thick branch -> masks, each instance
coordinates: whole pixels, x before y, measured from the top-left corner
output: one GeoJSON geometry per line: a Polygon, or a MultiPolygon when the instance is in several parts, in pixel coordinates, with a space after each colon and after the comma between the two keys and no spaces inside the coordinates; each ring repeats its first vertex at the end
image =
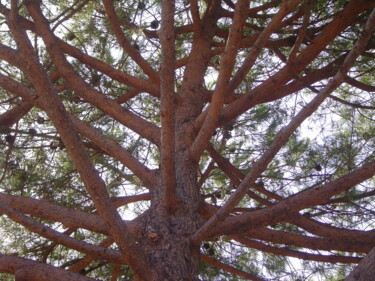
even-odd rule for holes
{"type": "MultiPolygon", "coordinates": [[[[349,189],[358,184],[374,176],[375,172],[375,161],[372,161],[355,170],[355,171],[333,181],[318,187],[302,192],[272,206],[264,209],[251,212],[232,217],[227,218],[216,230],[212,231],[212,235],[228,234],[241,233],[252,229],[258,227],[284,221],[285,222],[291,221],[298,226],[298,219],[302,218],[297,214],[300,210],[321,204],[323,204],[331,198],[331,197],[349,189]]],[[[317,235],[332,237],[334,236],[329,234],[329,230],[326,228],[326,236],[322,233],[317,235]]],[[[314,227],[311,225],[311,232],[314,233],[314,227]]],[[[351,231],[354,238],[356,231],[351,231]]],[[[350,240],[350,237],[341,236],[344,238],[350,240]]],[[[365,242],[362,236],[360,242],[365,242]]],[[[374,233],[367,233],[373,237],[374,233]]]]}
{"type": "Polygon", "coordinates": [[[272,246],[267,245],[250,239],[237,237],[236,240],[241,243],[251,248],[270,253],[277,255],[293,257],[305,260],[309,260],[322,262],[339,263],[358,263],[362,258],[348,256],[330,255],[322,255],[312,254],[294,250],[291,250],[287,248],[280,248],[272,246]]]}
{"type": "Polygon", "coordinates": [[[374,265],[375,257],[375,247],[367,256],[362,259],[362,260],[348,276],[348,277],[343,280],[345,281],[364,281],[373,280],[375,273],[375,263],[374,265]]]}
{"type": "Polygon", "coordinates": [[[29,103],[24,101],[23,102],[15,107],[4,113],[0,115],[0,127],[4,128],[8,128],[12,126],[17,122],[32,109],[33,105],[29,103]]]}
{"type": "MultiPolygon", "coordinates": [[[[62,52],[66,52],[79,60],[92,66],[96,69],[121,82],[144,90],[146,86],[152,84],[140,79],[138,82],[130,83],[131,79],[123,72],[115,69],[103,62],[82,53],[82,52],[59,39],[49,31],[49,36],[51,44],[55,50],[58,49],[59,56],[52,56],[58,68],[60,73],[68,83],[69,88],[74,90],[75,93],[119,122],[147,139],[158,146],[160,143],[160,129],[156,126],[122,107],[115,101],[102,94],[89,84],[87,83],[77,74],[64,57],[62,52]]],[[[0,57],[18,67],[17,58],[15,52],[10,48],[3,46],[2,51],[4,55],[0,54],[0,57]],[[7,53],[15,58],[11,61],[7,53]]],[[[37,30],[40,34],[41,30],[32,25],[32,29],[37,30]]],[[[147,89],[147,91],[154,93],[156,89],[147,89]]],[[[17,21],[23,19],[17,15],[17,21]]],[[[4,14],[9,16],[9,11],[4,14]]]]}
{"type": "Polygon", "coordinates": [[[64,270],[64,269],[56,267],[43,263],[30,260],[19,257],[0,254],[0,272],[10,273],[15,275],[16,280],[41,281],[54,281],[58,280],[71,281],[93,281],[96,279],[89,278],[85,276],[64,270]]]}
{"type": "Polygon", "coordinates": [[[99,216],[72,209],[54,204],[45,200],[41,200],[19,196],[8,195],[0,193],[0,200],[4,202],[16,210],[24,214],[28,214],[46,220],[51,220],[57,222],[61,222],[64,226],[82,228],[97,232],[99,233],[108,234],[108,230],[106,226],[99,216]]]}
{"type": "Polygon", "coordinates": [[[296,234],[282,231],[263,228],[261,229],[257,229],[251,230],[245,233],[241,234],[253,239],[260,240],[280,244],[284,244],[290,246],[307,248],[313,250],[337,251],[367,253],[371,250],[375,243],[361,242],[354,242],[351,240],[345,240],[339,236],[337,239],[329,238],[312,237],[300,234],[296,234]]]}

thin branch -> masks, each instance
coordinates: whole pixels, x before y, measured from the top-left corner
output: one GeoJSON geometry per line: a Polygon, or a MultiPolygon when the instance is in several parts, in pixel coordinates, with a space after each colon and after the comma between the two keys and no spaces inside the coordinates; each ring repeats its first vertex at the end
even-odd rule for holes
{"type": "Polygon", "coordinates": [[[54,19],[51,21],[53,22],[57,21],[53,28],[52,27],[53,32],[59,25],[65,21],[66,21],[72,17],[77,13],[81,11],[87,3],[91,1],[92,0],[83,0],[85,1],[75,0],[77,1],[73,4],[71,4],[71,7],[65,10],[59,15],[54,19]],[[76,7],[73,7],[78,3],[80,4],[76,7]]]}
{"type": "Polygon", "coordinates": [[[200,255],[200,259],[208,264],[209,264],[225,271],[229,273],[231,273],[244,278],[248,280],[259,281],[265,281],[265,279],[260,278],[252,274],[242,271],[224,263],[210,257],[206,255],[202,254],[200,255]]]}
{"type": "Polygon", "coordinates": [[[311,12],[313,1],[311,0],[307,0],[304,7],[305,11],[302,23],[300,28],[298,34],[296,41],[289,55],[288,60],[293,62],[295,58],[299,49],[305,38],[307,29],[309,24],[311,12]]]}
{"type": "MultiPolygon", "coordinates": [[[[68,269],[73,272],[78,272],[82,269],[86,267],[93,261],[96,259],[96,258],[97,257],[88,255],[80,260],[68,269]]],[[[104,248],[108,248],[110,245],[114,243],[114,240],[111,238],[107,238],[101,242],[99,246],[104,248]]]]}
{"type": "Polygon", "coordinates": [[[375,110],[375,107],[371,106],[367,106],[356,103],[349,102],[347,101],[332,95],[331,95],[328,97],[343,104],[356,108],[372,110],[375,110]]]}
{"type": "Polygon", "coordinates": [[[112,0],[102,0],[106,11],[107,17],[110,23],[112,29],[118,41],[121,46],[125,51],[140,67],[151,80],[157,85],[159,84],[159,76],[155,71],[149,64],[134,47],[127,39],[124,34],[119,23],[120,23],[118,16],[115,11],[112,0]]]}

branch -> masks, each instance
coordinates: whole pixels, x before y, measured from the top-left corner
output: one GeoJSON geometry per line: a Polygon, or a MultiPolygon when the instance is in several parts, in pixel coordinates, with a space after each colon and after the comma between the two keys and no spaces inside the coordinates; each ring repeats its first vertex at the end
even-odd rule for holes
{"type": "Polygon", "coordinates": [[[280,248],[272,246],[267,245],[250,239],[237,237],[236,238],[237,241],[251,248],[270,253],[277,255],[293,257],[305,260],[309,260],[321,262],[339,263],[358,263],[362,258],[348,256],[330,255],[320,255],[307,253],[288,249],[289,248],[280,248]]]}
{"type": "Polygon", "coordinates": [[[92,231],[104,234],[108,234],[108,228],[98,215],[90,214],[77,210],[57,205],[46,200],[40,200],[21,196],[7,195],[0,192],[0,200],[10,206],[14,209],[24,214],[28,214],[46,220],[51,220],[57,222],[61,222],[64,226],[69,227],[83,228],[92,231]]]}
{"type": "Polygon", "coordinates": [[[39,280],[52,281],[60,280],[69,281],[92,281],[96,280],[82,275],[67,271],[61,268],[55,267],[47,264],[18,257],[0,254],[0,272],[15,274],[16,280],[41,281],[39,280]]]}
{"type": "Polygon", "coordinates": [[[366,106],[356,103],[349,102],[347,101],[332,95],[329,96],[329,97],[334,100],[339,102],[340,103],[356,108],[364,109],[375,110],[375,107],[371,106],[366,106]]]}
{"type": "MultiPolygon", "coordinates": [[[[141,79],[135,83],[129,83],[129,77],[124,77],[125,73],[114,69],[102,61],[95,59],[84,54],[82,52],[59,39],[49,30],[49,37],[54,49],[58,49],[59,56],[52,56],[58,68],[61,75],[69,82],[68,86],[75,91],[75,93],[119,122],[147,139],[158,146],[160,145],[160,129],[155,125],[147,121],[135,114],[127,110],[121,106],[115,101],[102,94],[81,78],[74,70],[67,61],[61,52],[66,48],[71,52],[73,52],[72,56],[82,61],[91,65],[111,77],[117,78],[121,82],[129,85],[138,86],[142,89],[151,84],[141,79]]],[[[13,65],[18,67],[20,63],[18,59],[17,54],[13,49],[3,46],[2,49],[3,54],[0,53],[0,57],[13,65]]],[[[155,89],[148,89],[147,91],[155,92],[155,89]]],[[[17,21],[22,19],[17,14],[17,21]]],[[[33,25],[32,28],[42,32],[33,25]]],[[[6,15],[10,15],[7,11],[6,15]]]]}
{"type": "MultiPolygon", "coordinates": [[[[85,150],[80,139],[73,129],[67,113],[63,104],[56,93],[42,67],[39,63],[25,32],[18,27],[16,9],[13,5],[11,12],[11,16],[8,20],[12,31],[19,48],[23,50],[25,64],[24,71],[34,86],[41,98],[47,114],[57,129],[87,189],[99,213],[108,226],[110,232],[120,249],[123,255],[136,272],[140,265],[144,269],[148,268],[138,247],[133,242],[133,240],[110,198],[104,182],[100,177],[91,160],[88,154],[85,150]]],[[[38,1],[24,1],[28,10],[36,25],[41,30],[47,48],[55,59],[58,58],[68,64],[63,56],[54,45],[54,41],[47,21],[42,14],[38,1]]]]}
{"type": "MultiPolygon", "coordinates": [[[[148,188],[153,188],[155,181],[155,172],[151,171],[141,163],[128,152],[124,148],[114,141],[107,137],[97,130],[89,126],[86,122],[82,121],[75,117],[68,115],[76,131],[83,136],[89,139],[99,147],[114,158],[117,159],[128,168],[143,181],[148,188]]],[[[14,94],[23,98],[27,101],[44,110],[45,110],[45,107],[40,99],[39,99],[37,94],[25,86],[7,77],[0,74],[0,86],[14,94]]]]}
{"type": "Polygon", "coordinates": [[[320,235],[318,236],[334,239],[339,239],[362,243],[367,243],[369,244],[374,242],[375,236],[375,230],[364,231],[356,230],[351,230],[335,227],[325,223],[319,222],[305,216],[300,216],[296,217],[292,217],[285,221],[290,222],[303,229],[315,235],[320,235]]]}
{"type": "MultiPolygon", "coordinates": [[[[229,160],[220,155],[213,147],[210,143],[207,149],[207,150],[212,158],[218,165],[218,166],[231,180],[237,187],[245,177],[245,176],[241,171],[231,164],[229,160]]],[[[283,200],[284,198],[276,194],[269,191],[263,187],[257,184],[255,184],[251,186],[251,187],[268,197],[274,199],[278,201],[283,200]]],[[[272,203],[270,202],[265,202],[265,201],[261,203],[267,206],[272,205],[272,203]]]]}
{"type": "Polygon", "coordinates": [[[288,59],[289,61],[293,61],[294,60],[299,49],[305,38],[307,29],[308,28],[311,12],[311,10],[313,2],[312,0],[307,0],[305,3],[305,8],[304,6],[305,11],[302,23],[300,28],[298,34],[296,41],[289,55],[288,59]]]}
{"type": "Polygon", "coordinates": [[[277,14],[273,17],[271,21],[258,37],[256,41],[252,47],[248,56],[242,66],[237,70],[235,75],[230,82],[228,92],[231,93],[236,89],[245,78],[253,66],[255,62],[262,50],[272,32],[278,28],[280,24],[286,15],[290,13],[302,0],[294,0],[292,1],[284,1],[280,9],[277,14]]]}
{"type": "Polygon", "coordinates": [[[347,240],[340,236],[336,237],[338,239],[326,238],[314,237],[277,230],[274,230],[266,228],[257,228],[241,234],[241,237],[246,236],[249,238],[257,240],[261,240],[273,243],[282,244],[294,247],[300,247],[307,248],[313,250],[337,251],[350,252],[354,252],[367,253],[375,246],[375,242],[371,243],[365,242],[355,242],[351,240],[347,240]]]}
{"type": "Polygon", "coordinates": [[[111,156],[118,160],[133,172],[137,177],[143,181],[146,186],[150,189],[155,186],[155,179],[159,177],[159,175],[149,169],[137,159],[134,157],[127,151],[123,147],[113,140],[105,136],[98,130],[90,126],[85,122],[75,117],[71,117],[72,123],[76,129],[78,133],[92,141],[107,153],[111,156]]]}
{"type": "Polygon", "coordinates": [[[115,199],[114,199],[116,207],[118,207],[131,203],[146,200],[150,200],[150,194],[148,193],[142,193],[144,194],[140,194],[129,196],[116,197],[115,199]]]}
{"type": "Polygon", "coordinates": [[[32,109],[33,105],[29,103],[24,101],[22,103],[2,114],[0,114],[0,127],[4,128],[8,128],[12,126],[17,122],[32,109]]]}
{"type": "Polygon", "coordinates": [[[220,63],[220,69],[216,85],[208,111],[203,124],[189,151],[189,156],[193,161],[197,161],[204,150],[215,128],[216,123],[219,117],[220,110],[224,102],[225,94],[228,89],[228,85],[235,62],[237,52],[240,46],[240,40],[242,36],[243,27],[246,21],[247,13],[249,5],[249,0],[239,0],[236,4],[236,10],[231,28],[229,34],[225,50],[220,63]]]}
{"type": "MultiPolygon", "coordinates": [[[[344,176],[318,187],[304,191],[286,199],[285,200],[265,209],[255,211],[228,218],[220,225],[210,230],[208,236],[226,234],[242,233],[256,227],[260,227],[279,222],[292,222],[297,225],[300,225],[300,221],[303,217],[297,214],[300,210],[321,204],[323,204],[333,196],[345,191],[375,175],[375,160],[366,164],[352,172],[344,176]]],[[[334,234],[329,233],[330,229],[325,228],[325,235],[321,233],[317,235],[335,238],[334,234]]],[[[351,233],[353,237],[361,232],[351,231],[346,231],[347,235],[351,233]]],[[[374,233],[370,232],[364,232],[365,235],[374,237],[374,233]]],[[[317,232],[312,225],[310,228],[312,233],[317,232]]],[[[353,238],[348,237],[346,238],[346,234],[342,232],[344,238],[349,240],[353,238]]],[[[366,242],[362,236],[360,241],[354,240],[360,242],[366,242]]]]}
{"type": "Polygon", "coordinates": [[[71,7],[65,10],[59,15],[54,19],[53,18],[52,22],[56,22],[52,30],[55,30],[58,26],[72,17],[77,13],[82,10],[87,3],[91,1],[92,0],[83,0],[85,1],[76,0],[74,4],[71,4],[71,7]],[[78,6],[74,8],[75,5],[78,4],[79,2],[79,5],[78,6]]]}
{"type": "Polygon", "coordinates": [[[346,76],[344,81],[350,85],[364,91],[371,92],[375,92],[375,86],[369,85],[368,85],[348,76],[346,76]]]}
{"type": "MultiPolygon", "coordinates": [[[[301,125],[303,121],[307,119],[322,103],[343,81],[347,72],[356,59],[364,49],[373,31],[375,23],[375,12],[370,15],[370,16],[360,37],[345,59],[343,64],[336,74],[311,102],[302,109],[291,121],[287,126],[280,130],[278,134],[275,137],[273,142],[268,149],[253,166],[251,170],[228,200],[216,213],[212,218],[208,221],[194,234],[192,238],[194,242],[202,241],[205,235],[211,232],[214,227],[218,228],[218,225],[227,217],[230,212],[240,201],[246,193],[248,189],[248,186],[254,184],[256,180],[267,167],[277,153],[285,144],[296,129],[301,125]]],[[[319,201],[320,197],[314,197],[314,199],[319,201]]],[[[365,179],[368,175],[366,173],[365,179]]],[[[369,175],[375,174],[375,168],[374,173],[369,175]]]]}
{"type": "MultiPolygon", "coordinates": [[[[96,258],[97,257],[88,255],[80,260],[72,266],[71,266],[69,270],[73,272],[78,272],[82,269],[88,266],[92,261],[96,259],[96,258]]],[[[108,248],[114,242],[112,238],[106,238],[105,240],[100,243],[100,247],[108,248]]]]}
{"type": "MultiPolygon", "coordinates": [[[[100,60],[90,56],[84,53],[80,50],[75,47],[70,45],[64,41],[57,37],[53,35],[58,45],[63,52],[75,58],[81,62],[96,69],[101,72],[105,74],[111,78],[119,82],[141,90],[149,93],[156,97],[160,96],[158,95],[158,88],[154,84],[149,81],[137,78],[117,69],[116,69],[100,60]]],[[[39,36],[41,36],[40,30],[35,27],[34,23],[17,14],[17,20],[22,27],[27,30],[30,30],[39,36]]],[[[5,16],[9,15],[9,10],[5,6],[0,4],[0,9],[1,13],[5,16]]]]}
{"type": "Polygon", "coordinates": [[[343,280],[346,281],[366,281],[371,280],[374,278],[375,272],[375,263],[374,265],[375,257],[375,247],[369,254],[362,259],[362,260],[348,276],[348,277],[343,280]]]}
{"type": "Polygon", "coordinates": [[[120,45],[125,51],[140,67],[149,77],[155,84],[159,84],[159,76],[155,71],[148,63],[132,45],[127,39],[122,31],[119,23],[120,21],[117,15],[113,6],[113,2],[110,0],[103,0],[103,2],[108,19],[112,29],[120,45]]]}
{"type": "Polygon", "coordinates": [[[6,214],[9,218],[18,223],[22,225],[29,230],[38,234],[41,236],[70,248],[74,249],[78,251],[111,261],[123,263],[127,261],[127,259],[124,260],[122,256],[118,251],[111,249],[107,249],[99,247],[77,239],[70,237],[52,229],[39,222],[36,221],[18,211],[14,209],[4,202],[0,200],[0,212],[6,214]]]}
{"type": "Polygon", "coordinates": [[[201,260],[209,264],[225,271],[236,275],[244,278],[248,280],[259,281],[265,281],[265,279],[260,278],[254,275],[237,269],[231,266],[214,259],[206,255],[201,254],[200,257],[201,260]]]}
{"type": "Polygon", "coordinates": [[[275,74],[247,94],[223,109],[220,114],[220,119],[231,120],[244,112],[259,102],[260,99],[264,100],[267,95],[269,100],[273,100],[273,96],[278,94],[277,88],[278,89],[284,85],[298,73],[302,71],[311,61],[315,59],[318,54],[342,31],[350,25],[361,12],[372,8],[374,4],[366,0],[352,0],[347,4],[342,12],[335,16],[335,17],[323,30],[319,35],[314,38],[310,45],[305,48],[296,58],[293,64],[287,64],[275,74]]]}
{"type": "Polygon", "coordinates": [[[190,8],[193,21],[194,29],[194,33],[200,33],[201,31],[201,21],[199,13],[199,9],[198,2],[197,0],[191,0],[190,3],[190,8]]]}

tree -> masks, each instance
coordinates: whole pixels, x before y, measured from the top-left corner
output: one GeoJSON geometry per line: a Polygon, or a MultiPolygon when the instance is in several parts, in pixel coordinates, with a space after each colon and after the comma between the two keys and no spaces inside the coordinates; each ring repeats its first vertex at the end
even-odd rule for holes
{"type": "Polygon", "coordinates": [[[245,280],[338,280],[346,277],[355,265],[359,263],[350,280],[368,280],[362,273],[371,273],[373,252],[363,259],[375,245],[374,219],[375,129],[374,99],[375,3],[370,0],[256,0],[143,1],[87,0],[63,1],[12,0],[0,5],[2,18],[0,51],[1,165],[0,205],[2,236],[0,271],[7,280],[62,280],[245,280]]]}

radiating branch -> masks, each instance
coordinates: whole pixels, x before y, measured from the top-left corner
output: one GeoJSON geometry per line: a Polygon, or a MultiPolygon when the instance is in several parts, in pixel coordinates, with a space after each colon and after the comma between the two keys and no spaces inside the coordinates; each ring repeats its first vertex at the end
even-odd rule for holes
{"type": "MultiPolygon", "coordinates": [[[[20,28],[17,22],[17,15],[8,18],[9,26],[13,33],[18,46],[23,51],[25,63],[23,70],[41,97],[47,114],[59,133],[85,185],[100,215],[109,227],[110,232],[120,249],[124,257],[134,269],[142,265],[144,268],[148,268],[138,248],[133,242],[132,238],[111,200],[107,191],[105,183],[100,177],[98,172],[95,168],[88,154],[85,150],[79,137],[74,131],[72,124],[69,121],[69,116],[64,106],[53,87],[51,82],[40,64],[28,39],[26,32],[20,28]]],[[[41,31],[47,48],[56,64],[61,74],[65,71],[70,72],[74,71],[70,67],[64,56],[55,44],[48,22],[43,16],[39,3],[32,1],[24,1],[28,10],[36,25],[41,31]]]]}
{"type": "Polygon", "coordinates": [[[343,11],[337,14],[330,23],[326,25],[323,29],[304,50],[303,49],[295,59],[293,64],[287,64],[275,74],[269,78],[260,85],[253,89],[247,94],[223,109],[220,114],[220,119],[231,120],[244,112],[259,102],[260,99],[264,100],[266,95],[269,100],[274,100],[273,96],[278,94],[278,89],[287,83],[291,79],[307,67],[308,64],[312,62],[320,52],[322,52],[326,46],[332,42],[336,36],[351,24],[352,24],[358,14],[373,7],[373,4],[366,0],[351,0],[345,7],[343,11]]]}
{"type": "Polygon", "coordinates": [[[228,92],[231,93],[236,89],[245,78],[253,66],[255,62],[262,50],[272,32],[278,28],[281,22],[298,4],[302,2],[302,0],[294,0],[292,1],[284,1],[280,9],[277,14],[273,17],[271,21],[261,33],[252,47],[245,61],[241,67],[237,70],[235,76],[231,79],[229,87],[228,92]]]}
{"type": "Polygon", "coordinates": [[[221,269],[225,271],[236,275],[244,278],[248,280],[259,281],[265,281],[265,279],[260,278],[255,275],[239,270],[234,267],[219,261],[208,256],[203,254],[201,254],[201,260],[211,265],[221,269]]]}
{"type": "Polygon", "coordinates": [[[81,252],[85,253],[101,258],[112,261],[122,263],[126,261],[123,257],[119,252],[115,250],[102,248],[74,238],[65,235],[41,223],[36,221],[11,207],[3,201],[0,201],[0,212],[7,215],[9,218],[27,228],[28,230],[38,234],[43,237],[81,252]]]}
{"type": "MultiPolygon", "coordinates": [[[[235,191],[228,200],[217,212],[212,218],[193,235],[193,241],[196,242],[200,241],[216,227],[217,229],[220,223],[228,216],[231,211],[242,199],[245,195],[248,189],[256,180],[267,167],[278,152],[287,142],[289,138],[302,123],[306,119],[313,114],[316,110],[323,102],[343,81],[349,69],[364,49],[374,29],[375,21],[375,11],[370,16],[360,37],[345,59],[344,62],[335,75],[313,100],[300,111],[290,122],[290,123],[278,132],[268,150],[255,162],[250,171],[242,181],[235,191]]],[[[306,199],[300,195],[289,200],[294,200],[298,197],[301,201],[294,202],[293,208],[298,212],[303,207],[299,204],[296,202],[303,202],[305,208],[311,205],[306,206],[306,199]],[[299,206],[297,209],[295,204],[299,206]]],[[[368,171],[370,165],[375,165],[374,161],[366,166],[364,166],[364,174],[359,183],[375,174],[375,168],[372,173],[368,171]]],[[[331,196],[337,193],[327,193],[322,197],[313,197],[320,203],[323,197],[328,201],[327,194],[331,196]]],[[[353,186],[358,182],[353,182],[351,186],[353,186]]],[[[287,202],[288,200],[283,201],[283,203],[287,202]]]]}
{"type": "Polygon", "coordinates": [[[107,17],[110,23],[112,29],[120,45],[125,51],[132,58],[134,62],[136,62],[149,78],[157,85],[159,84],[159,76],[146,60],[144,60],[140,53],[132,45],[125,36],[121,28],[119,19],[114,8],[112,0],[102,0],[106,11],[107,17]]]}
{"type": "MultiPolygon", "coordinates": [[[[155,177],[159,177],[155,173],[147,168],[116,142],[103,135],[103,134],[86,123],[73,116],[68,115],[76,131],[83,136],[89,139],[101,149],[119,161],[127,167],[144,182],[147,187],[152,188],[155,182],[155,177]]],[[[14,94],[23,98],[30,103],[44,110],[46,109],[36,93],[25,86],[4,75],[0,74],[0,86],[14,94]]],[[[1,52],[1,46],[0,48],[0,54],[1,52]]]]}
{"type": "Polygon", "coordinates": [[[39,280],[52,281],[60,280],[69,281],[95,281],[95,279],[89,278],[85,276],[71,272],[65,270],[61,268],[31,260],[15,256],[5,255],[0,254],[0,272],[9,273],[15,275],[16,280],[41,281],[39,280]]]}
{"type": "Polygon", "coordinates": [[[203,124],[199,131],[199,132],[190,149],[189,154],[190,158],[197,161],[206,147],[209,140],[216,126],[216,123],[219,117],[220,110],[224,103],[226,93],[228,89],[228,85],[235,62],[238,50],[240,46],[240,40],[243,34],[243,28],[246,21],[247,13],[249,5],[249,0],[239,0],[236,4],[236,10],[232,26],[231,26],[224,53],[220,63],[220,69],[215,89],[213,94],[211,103],[209,106],[208,111],[203,124]]]}

